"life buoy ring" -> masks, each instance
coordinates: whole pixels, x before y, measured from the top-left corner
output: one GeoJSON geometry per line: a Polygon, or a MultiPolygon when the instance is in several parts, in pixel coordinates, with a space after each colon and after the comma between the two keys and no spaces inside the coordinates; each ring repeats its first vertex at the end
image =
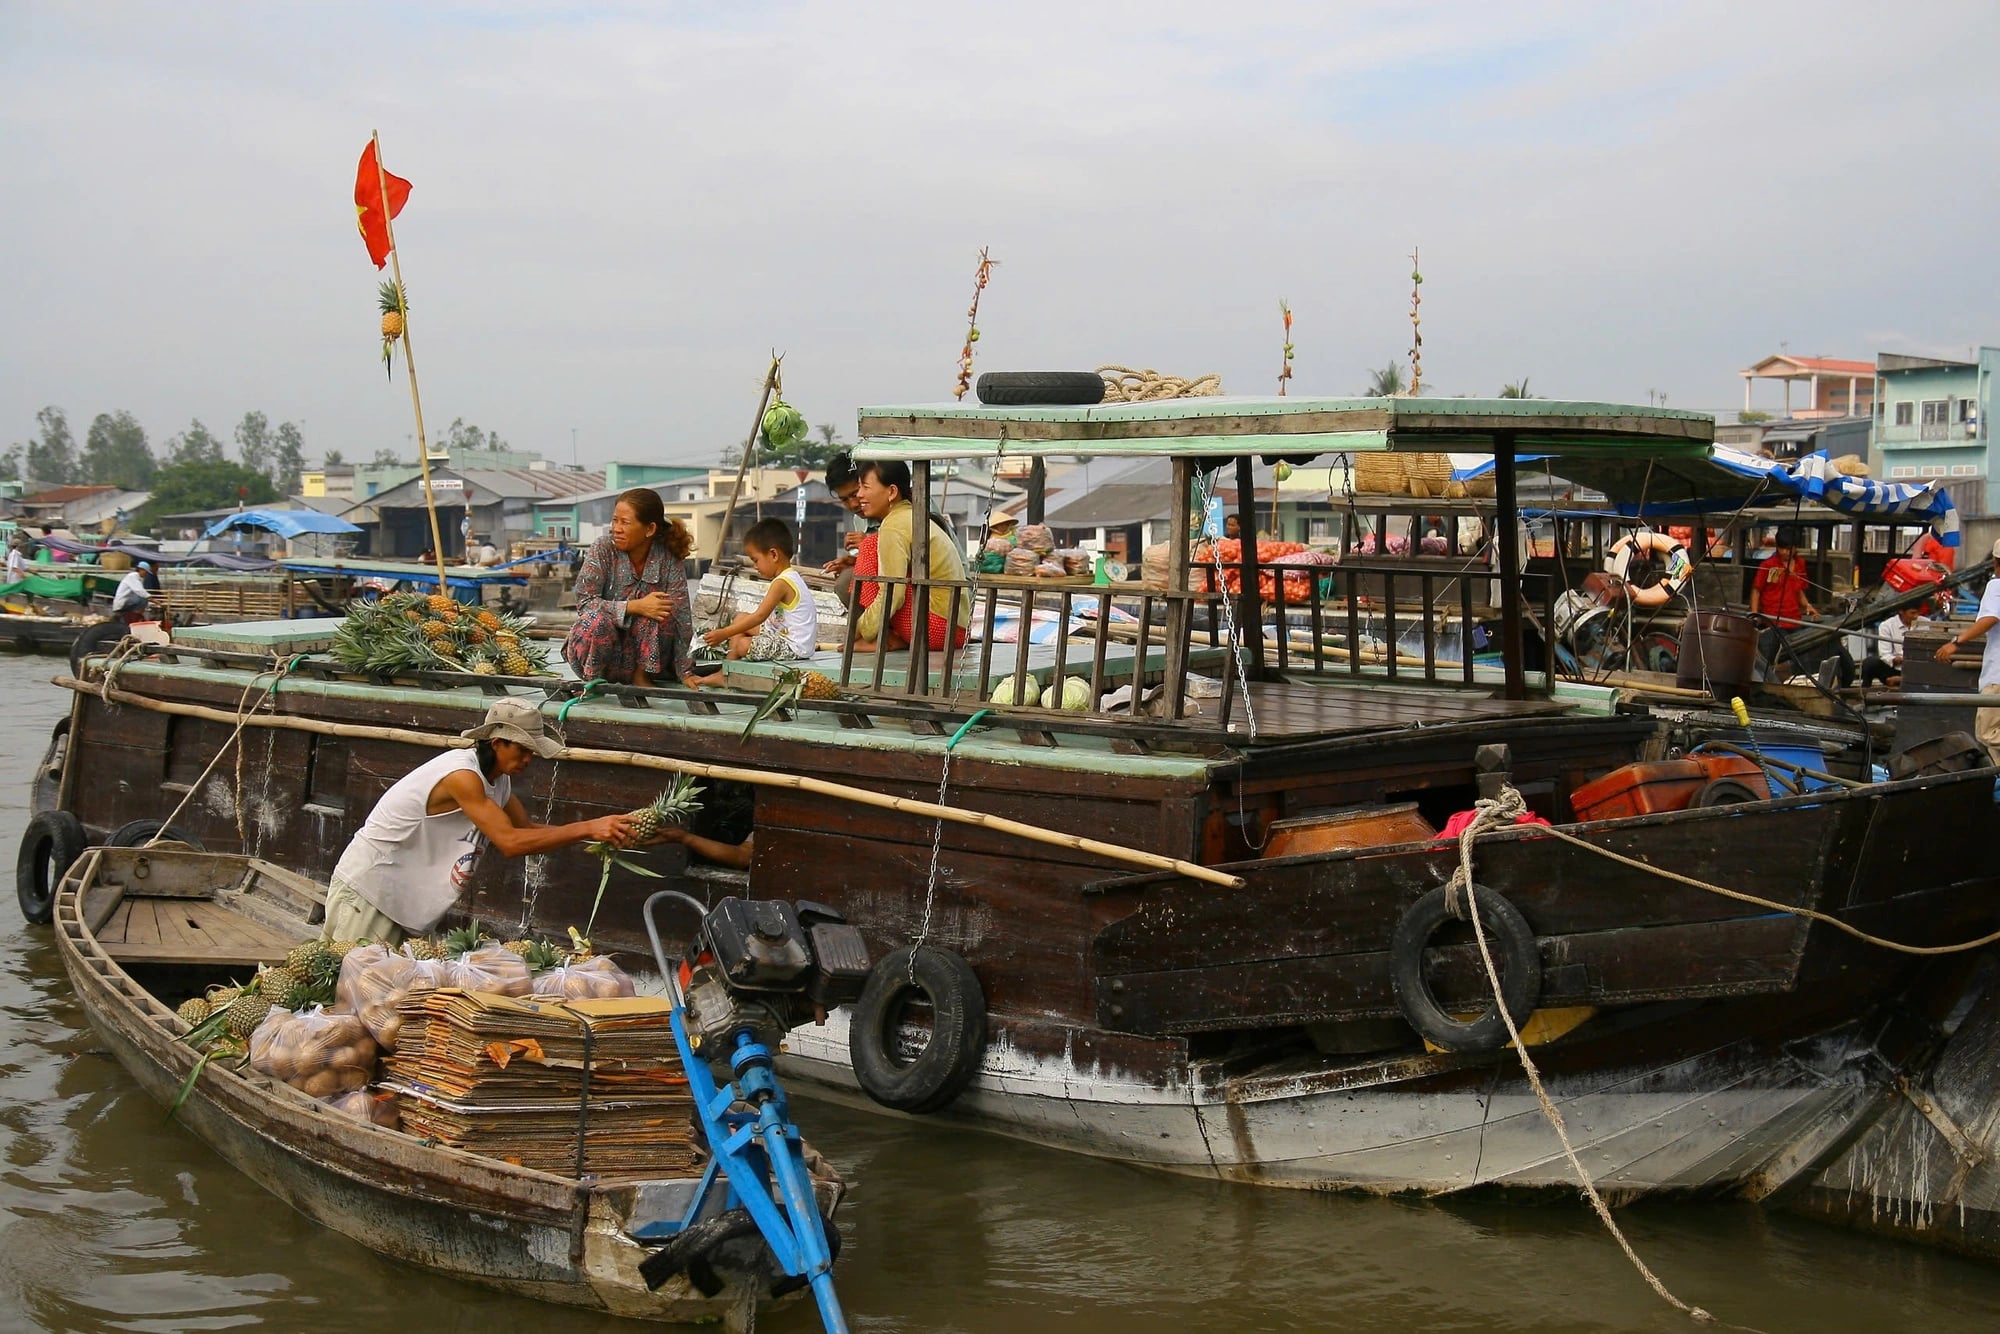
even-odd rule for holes
{"type": "MultiPolygon", "coordinates": [[[[1451,1052],[1484,1052],[1498,1049],[1508,1041],[1507,1027],[1496,1002],[1490,1002],[1478,1017],[1469,1021],[1457,1020],[1441,1006],[1423,973],[1423,953],[1431,938],[1453,915],[1448,909],[1446,888],[1440,886],[1417,900],[1397,923],[1390,941],[1389,962],[1392,985],[1399,1011],[1417,1032],[1438,1047],[1451,1052]]],[[[1542,977],[1539,949],[1533,931],[1517,908],[1502,894],[1475,883],[1467,890],[1500,970],[1502,997],[1517,1026],[1525,1022],[1539,1000],[1542,977]]]]}
{"type": "Polygon", "coordinates": [[[861,1088],[879,1104],[901,1111],[925,1115],[942,1109],[958,1096],[979,1070],[986,1038],[986,1011],[981,987],[968,962],[952,951],[928,945],[900,947],[873,966],[849,1024],[849,1060],[861,1088]],[[915,1056],[904,1056],[900,1029],[913,1000],[927,1001],[932,1011],[931,1032],[915,1056]]]}
{"type": "Polygon", "coordinates": [[[1681,593],[1692,573],[1692,562],[1684,545],[1665,532],[1640,530],[1620,537],[1608,551],[1605,560],[1605,570],[1623,583],[1631,600],[1643,606],[1660,606],[1681,593]],[[1658,580],[1645,584],[1636,583],[1629,574],[1636,554],[1644,552],[1649,563],[1656,554],[1665,570],[1658,580]]]}
{"type": "Polygon", "coordinates": [[[52,920],[53,898],[57,885],[84,850],[86,843],[85,831],[79,820],[67,811],[51,810],[34,815],[24,831],[17,856],[16,880],[18,904],[25,920],[32,925],[46,925],[52,920]]]}

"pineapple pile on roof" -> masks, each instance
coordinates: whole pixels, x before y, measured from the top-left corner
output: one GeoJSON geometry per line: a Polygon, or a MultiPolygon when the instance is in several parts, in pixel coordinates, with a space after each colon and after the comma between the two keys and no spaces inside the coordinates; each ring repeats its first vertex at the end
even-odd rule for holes
{"type": "Polygon", "coordinates": [[[373,673],[395,673],[421,669],[464,672],[485,676],[534,677],[552,675],[546,650],[529,636],[525,619],[457,602],[447,594],[397,594],[353,608],[335,634],[329,655],[342,667],[373,673]]]}

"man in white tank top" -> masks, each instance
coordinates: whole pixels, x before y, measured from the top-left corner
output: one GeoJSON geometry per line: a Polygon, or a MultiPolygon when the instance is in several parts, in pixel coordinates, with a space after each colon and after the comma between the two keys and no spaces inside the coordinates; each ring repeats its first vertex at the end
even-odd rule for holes
{"type": "Polygon", "coordinates": [[[479,743],[471,750],[448,750],[419,766],[385,792],[344,851],[334,871],[328,893],[323,935],[326,939],[373,940],[394,946],[411,934],[427,934],[458,900],[482,851],[489,842],[505,856],[533,855],[592,840],[627,846],[634,832],[630,817],[623,814],[558,826],[535,824],[511,789],[511,777],[525,770],[535,757],[552,758],[561,748],[545,731],[543,715],[525,699],[501,698],[490,707],[482,724],[460,734],[479,743]]]}

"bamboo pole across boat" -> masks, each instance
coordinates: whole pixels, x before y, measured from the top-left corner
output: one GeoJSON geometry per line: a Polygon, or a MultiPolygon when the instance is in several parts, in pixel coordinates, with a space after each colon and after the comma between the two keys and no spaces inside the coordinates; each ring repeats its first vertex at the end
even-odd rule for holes
{"type": "MultiPolygon", "coordinates": [[[[812,793],[924,818],[964,824],[1159,871],[1167,871],[1226,888],[1241,889],[1242,878],[1181,859],[1034,826],[1003,817],[894,796],[821,779],[623,751],[588,748],[566,748],[555,759],[631,766],[812,793]]],[[[229,710],[161,700],[118,689],[104,689],[65,675],[54,684],[114,702],[179,716],[193,717],[227,724],[302,731],[345,738],[387,740],[442,749],[469,747],[472,743],[460,737],[405,728],[345,723],[286,715],[251,713],[243,716],[229,710]]]]}

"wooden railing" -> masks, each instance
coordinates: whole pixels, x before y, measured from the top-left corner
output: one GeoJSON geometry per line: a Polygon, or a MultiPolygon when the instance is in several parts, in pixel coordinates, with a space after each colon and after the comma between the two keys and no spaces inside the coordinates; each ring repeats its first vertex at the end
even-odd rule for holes
{"type": "MultiPolygon", "coordinates": [[[[1192,590],[972,579],[947,581],[873,575],[856,577],[847,593],[848,639],[838,672],[841,688],[940,701],[1038,708],[1044,689],[1073,677],[1086,683],[1091,713],[1103,713],[1106,693],[1131,684],[1133,698],[1118,711],[1213,726],[1212,711],[1226,727],[1241,694],[1229,633],[1232,618],[1250,681],[1272,675],[1362,678],[1458,687],[1475,684],[1474,627],[1497,613],[1474,596],[1494,574],[1484,563],[1469,561],[1460,569],[1439,569],[1437,564],[1371,559],[1363,566],[1260,566],[1270,579],[1270,596],[1259,595],[1255,629],[1246,618],[1248,598],[1215,587],[1215,566],[1206,563],[1191,570],[1192,590]],[[888,614],[872,647],[857,653],[853,636],[862,618],[861,589],[872,584],[888,599],[899,589],[913,603],[911,645],[891,648],[886,641],[888,614]],[[963,645],[932,648],[924,631],[927,607],[969,635],[963,645]],[[1054,612],[1049,661],[1031,662],[1036,611],[1054,612]],[[995,633],[1010,612],[1016,628],[1012,657],[995,676],[995,633]],[[1219,683],[1214,710],[1191,688],[1191,666],[1219,683]],[[1383,587],[1380,597],[1358,595],[1353,574],[1364,571],[1383,587]],[[1079,615],[1095,603],[1095,617],[1079,615]],[[1144,698],[1159,686],[1157,702],[1144,698]]],[[[1253,578],[1241,563],[1223,564],[1240,582],[1253,578]]],[[[1550,583],[1543,578],[1539,605],[1546,606],[1550,583]]]]}

